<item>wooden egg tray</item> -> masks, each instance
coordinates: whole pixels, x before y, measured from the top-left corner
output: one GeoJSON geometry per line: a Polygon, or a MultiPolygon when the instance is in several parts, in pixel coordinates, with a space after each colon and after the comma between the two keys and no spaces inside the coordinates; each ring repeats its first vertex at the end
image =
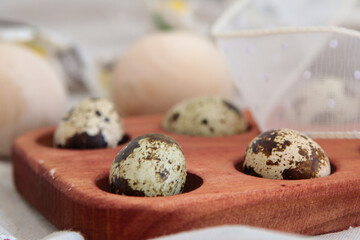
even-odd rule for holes
{"type": "Polygon", "coordinates": [[[36,130],[19,137],[14,144],[12,153],[15,185],[22,196],[59,229],[69,229],[79,231],[88,239],[145,239],[183,231],[225,224],[242,224],[295,233],[314,235],[341,230],[360,225],[360,140],[317,140],[327,153],[333,167],[333,173],[328,177],[304,180],[279,180],[265,179],[246,175],[239,170],[244,157],[245,150],[249,143],[259,132],[250,116],[246,114],[252,126],[248,132],[234,136],[213,138],[184,136],[164,132],[161,128],[162,115],[148,116],[124,119],[124,128],[131,139],[143,134],[157,132],[166,133],[178,141],[185,153],[188,169],[188,176],[184,193],[176,196],[147,198],[116,195],[109,192],[108,175],[112,161],[124,144],[113,149],[81,150],[57,149],[52,147],[53,127],[36,130]]]}

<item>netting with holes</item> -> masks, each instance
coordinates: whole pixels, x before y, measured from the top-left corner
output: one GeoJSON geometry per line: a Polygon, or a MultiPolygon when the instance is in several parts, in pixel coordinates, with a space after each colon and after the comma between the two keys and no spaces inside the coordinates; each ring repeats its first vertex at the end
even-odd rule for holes
{"type": "Polygon", "coordinates": [[[237,86],[250,109],[261,130],[285,127],[294,129],[307,133],[313,137],[342,138],[360,138],[360,32],[345,27],[347,18],[357,5],[357,1],[351,0],[340,1],[334,0],[258,0],[248,1],[244,0],[237,3],[231,8],[218,20],[213,29],[213,34],[219,46],[225,54],[237,86]]]}

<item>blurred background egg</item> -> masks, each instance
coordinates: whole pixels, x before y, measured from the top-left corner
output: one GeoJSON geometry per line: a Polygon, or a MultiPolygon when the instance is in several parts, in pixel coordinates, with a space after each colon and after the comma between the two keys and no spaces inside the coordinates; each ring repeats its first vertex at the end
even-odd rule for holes
{"type": "Polygon", "coordinates": [[[333,78],[326,78],[318,80],[315,79],[310,82],[305,82],[302,86],[300,85],[297,92],[294,94],[293,98],[290,102],[291,104],[284,115],[286,119],[293,122],[317,125],[339,124],[354,123],[358,121],[360,117],[358,111],[360,108],[360,104],[356,95],[353,91],[355,90],[350,81],[332,77],[333,78]]]}
{"type": "Polygon", "coordinates": [[[0,138],[0,155],[9,155],[12,141],[18,136],[26,131],[43,126],[55,124],[60,120],[66,110],[67,98],[67,94],[63,82],[47,60],[30,50],[22,46],[8,43],[0,43],[0,138]]]}
{"type": "Polygon", "coordinates": [[[122,116],[146,114],[165,112],[174,104],[184,99],[202,95],[212,95],[225,96],[230,99],[235,95],[231,76],[223,56],[210,40],[197,34],[183,31],[172,31],[170,32],[158,33],[150,35],[132,45],[119,59],[115,65],[111,80],[111,94],[118,111],[122,116]]]}

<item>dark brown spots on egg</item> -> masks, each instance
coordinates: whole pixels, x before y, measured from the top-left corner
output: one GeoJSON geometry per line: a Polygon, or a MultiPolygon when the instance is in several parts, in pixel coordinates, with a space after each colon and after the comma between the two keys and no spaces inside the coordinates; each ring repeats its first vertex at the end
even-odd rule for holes
{"type": "Polygon", "coordinates": [[[201,122],[201,124],[206,125],[208,124],[208,120],[207,119],[203,119],[201,122]]]}
{"type": "Polygon", "coordinates": [[[308,151],[305,149],[304,149],[300,146],[298,146],[298,150],[299,148],[298,152],[299,154],[305,157],[309,156],[308,155],[308,151]]]}
{"type": "Polygon", "coordinates": [[[327,158],[324,152],[321,148],[317,147],[313,147],[312,143],[311,146],[310,144],[311,150],[310,159],[315,162],[316,162],[316,165],[318,165],[319,169],[321,165],[326,165],[326,160],[327,158]]]}
{"type": "Polygon", "coordinates": [[[233,111],[238,115],[242,117],[242,113],[240,112],[238,108],[237,108],[232,104],[224,100],[223,101],[223,102],[227,108],[231,110],[232,111],[233,111]]]}
{"type": "Polygon", "coordinates": [[[294,168],[286,169],[283,171],[282,175],[284,179],[304,179],[315,178],[320,170],[322,164],[319,158],[312,155],[311,155],[309,156],[308,156],[306,161],[296,162],[294,168]]]}
{"type": "Polygon", "coordinates": [[[245,165],[243,169],[243,172],[246,174],[253,176],[259,177],[263,178],[261,177],[264,177],[256,172],[255,171],[253,167],[245,165]]]}
{"type": "Polygon", "coordinates": [[[146,138],[150,143],[154,143],[155,141],[159,141],[164,142],[170,144],[177,144],[177,142],[175,140],[168,136],[164,134],[156,133],[152,133],[150,134],[146,134],[139,137],[138,136],[139,140],[146,138]]]}
{"type": "Polygon", "coordinates": [[[163,142],[168,144],[169,145],[176,145],[179,150],[183,153],[183,151],[178,143],[172,138],[171,137],[164,134],[156,133],[152,133],[150,134],[146,134],[139,137],[138,136],[139,140],[140,140],[144,138],[147,138],[148,142],[152,144],[156,142],[157,141],[163,142]]]}
{"type": "Polygon", "coordinates": [[[98,110],[96,110],[95,113],[98,117],[101,117],[102,115],[100,111],[98,110]]]}
{"type": "Polygon", "coordinates": [[[177,121],[178,117],[179,119],[180,114],[179,113],[175,113],[171,116],[170,121],[173,122],[177,121]]]}
{"type": "Polygon", "coordinates": [[[142,191],[136,190],[130,187],[128,180],[123,178],[115,178],[117,177],[113,178],[110,184],[110,190],[112,193],[125,195],[132,196],[145,196],[145,193],[142,191]]]}
{"type": "Polygon", "coordinates": [[[268,157],[271,155],[272,151],[277,145],[278,144],[274,141],[277,135],[277,131],[273,130],[274,131],[268,131],[263,133],[259,135],[257,139],[251,144],[252,150],[255,154],[259,154],[257,153],[261,152],[267,156],[268,157]]]}
{"type": "Polygon", "coordinates": [[[295,167],[293,167],[289,169],[284,170],[283,174],[282,174],[284,179],[306,179],[313,178],[317,177],[318,174],[323,165],[326,165],[327,161],[326,155],[322,149],[318,147],[314,147],[312,143],[310,143],[311,152],[309,155],[309,152],[305,149],[301,148],[300,146],[298,147],[299,151],[298,151],[300,155],[302,155],[305,159],[305,161],[297,162],[295,163],[295,167]]]}
{"type": "Polygon", "coordinates": [[[110,122],[110,120],[107,116],[104,120],[106,121],[104,122],[110,122]]]}
{"type": "MultiPolygon", "coordinates": [[[[181,194],[184,190],[185,186],[185,182],[183,182],[181,186],[180,192],[181,194]]],[[[179,184],[178,180],[176,186],[179,184]]]]}
{"type": "Polygon", "coordinates": [[[270,160],[267,160],[266,163],[266,165],[271,166],[279,166],[280,164],[280,160],[278,160],[274,162],[270,160]]]}
{"type": "Polygon", "coordinates": [[[282,174],[283,179],[291,180],[298,179],[305,179],[314,178],[316,175],[316,171],[313,170],[313,165],[311,161],[303,161],[299,162],[296,162],[295,167],[293,168],[285,169],[282,174]]]}
{"type": "Polygon", "coordinates": [[[127,159],[128,156],[133,153],[133,152],[136,148],[140,147],[139,143],[139,139],[137,138],[128,143],[125,147],[121,149],[117,156],[115,158],[115,163],[121,162],[123,160],[127,159]]]}
{"type": "Polygon", "coordinates": [[[300,137],[305,138],[303,139],[307,140],[310,139],[306,136],[302,134],[300,134],[300,137]]]}
{"type": "Polygon", "coordinates": [[[252,142],[251,147],[253,152],[256,154],[260,152],[267,156],[268,157],[272,154],[273,150],[277,152],[281,152],[285,151],[286,147],[291,145],[290,141],[286,140],[282,143],[277,141],[275,141],[275,139],[278,135],[278,130],[271,130],[263,133],[258,136],[256,140],[252,142]]]}
{"type": "Polygon", "coordinates": [[[214,128],[212,127],[210,127],[209,130],[211,133],[214,133],[214,128]]]}
{"type": "Polygon", "coordinates": [[[101,148],[105,148],[107,147],[107,143],[101,131],[98,134],[93,136],[88,134],[84,132],[80,134],[76,134],[73,136],[68,138],[64,146],[58,145],[57,147],[61,148],[80,149],[90,149],[101,148]]]}
{"type": "Polygon", "coordinates": [[[152,160],[150,161],[155,160],[159,161],[162,159],[157,155],[156,150],[159,148],[153,147],[148,149],[151,149],[151,151],[147,153],[143,159],[146,160],[152,160]]]}
{"type": "Polygon", "coordinates": [[[162,181],[166,181],[167,180],[169,175],[169,171],[166,169],[164,169],[164,170],[160,172],[156,172],[156,175],[157,173],[160,177],[162,181]]]}
{"type": "Polygon", "coordinates": [[[175,194],[168,190],[171,188],[177,193],[180,187],[171,186],[168,182],[170,174],[174,174],[177,166],[179,170],[175,174],[181,176],[181,171],[182,166],[178,166],[175,161],[178,159],[169,159],[172,157],[165,154],[162,158],[161,152],[166,151],[170,144],[171,146],[171,150],[177,146],[179,147],[177,151],[181,149],[177,144],[172,138],[162,134],[155,134],[147,134],[136,138],[123,148],[115,158],[113,164],[118,164],[119,168],[116,173],[118,177],[127,179],[127,185],[122,178],[122,190],[117,190],[122,194],[134,196],[142,196],[142,194],[148,196],[157,196],[170,195],[175,194]],[[124,170],[133,169],[136,171],[146,171],[147,182],[138,180],[138,176],[128,176],[127,172],[120,172],[120,169],[124,170]],[[136,162],[124,161],[123,160],[131,158],[134,154],[134,149],[136,152],[136,159],[130,159],[136,162]],[[142,191],[133,193],[135,188],[142,191]],[[144,162],[148,160],[150,161],[149,165],[144,162]],[[134,182],[138,182],[136,188],[134,182]],[[150,169],[145,169],[149,166],[150,166],[150,169]],[[132,189],[129,190],[129,185],[132,189]],[[173,166],[169,164],[176,164],[173,166]]]}

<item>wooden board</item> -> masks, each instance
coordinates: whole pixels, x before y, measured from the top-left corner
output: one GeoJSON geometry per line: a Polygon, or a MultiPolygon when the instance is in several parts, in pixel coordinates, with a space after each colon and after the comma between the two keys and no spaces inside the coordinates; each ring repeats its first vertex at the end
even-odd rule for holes
{"type": "MultiPolygon", "coordinates": [[[[333,165],[333,173],[328,177],[305,180],[277,180],[258,178],[244,174],[238,169],[244,158],[245,150],[249,143],[260,132],[253,123],[251,129],[247,132],[236,136],[212,138],[183,136],[175,134],[168,134],[177,140],[182,147],[186,156],[189,174],[186,184],[185,193],[175,196],[150,198],[122,196],[109,193],[108,174],[113,159],[123,145],[113,149],[83,150],[73,150],[57,149],[52,147],[53,127],[36,130],[26,134],[17,139],[13,146],[14,179],[17,188],[23,197],[59,229],[70,229],[82,232],[88,239],[144,239],[189,230],[225,224],[242,224],[289,232],[314,235],[345,229],[360,225],[360,140],[320,140],[316,141],[325,149],[333,165]]],[[[161,128],[162,115],[124,119],[124,127],[131,139],[146,133],[159,132],[165,133],[161,128]]]]}

